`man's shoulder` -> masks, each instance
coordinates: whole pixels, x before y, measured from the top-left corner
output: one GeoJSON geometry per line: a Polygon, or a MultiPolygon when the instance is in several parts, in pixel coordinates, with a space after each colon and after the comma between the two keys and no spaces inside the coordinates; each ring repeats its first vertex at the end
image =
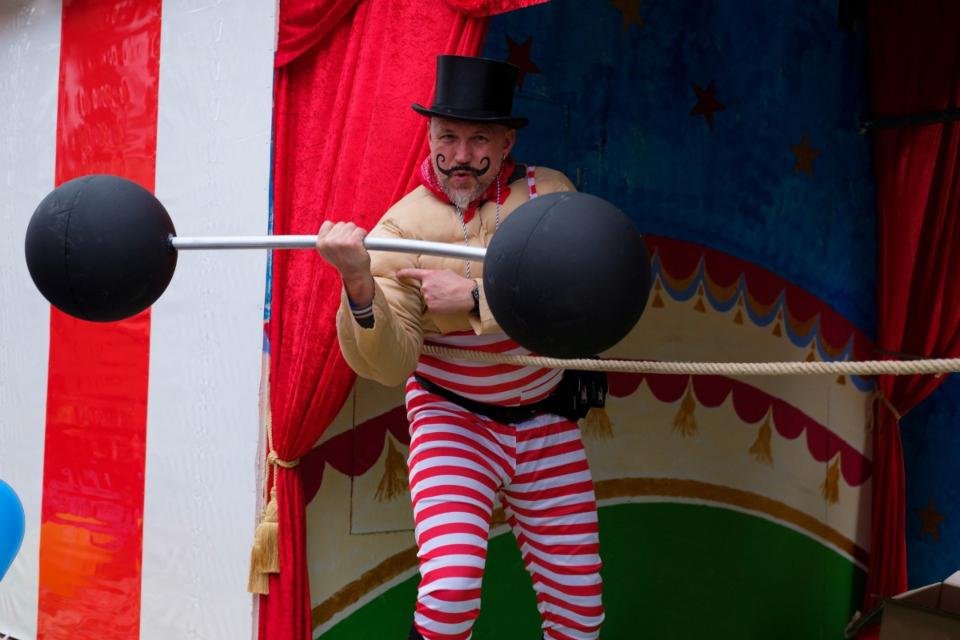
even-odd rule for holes
{"type": "Polygon", "coordinates": [[[571,180],[561,171],[548,167],[537,165],[528,165],[528,169],[534,169],[534,180],[538,194],[544,194],[565,191],[575,191],[576,189],[571,180]]]}
{"type": "Polygon", "coordinates": [[[413,210],[423,205],[425,200],[435,199],[428,189],[421,185],[419,185],[395,202],[387,211],[388,214],[394,213],[398,211],[413,210]]]}
{"type": "Polygon", "coordinates": [[[424,232],[424,226],[431,220],[436,220],[436,208],[442,208],[442,205],[430,191],[421,185],[409,192],[392,205],[384,214],[372,234],[379,235],[386,233],[403,237],[420,238],[424,232]]]}
{"type": "Polygon", "coordinates": [[[385,213],[383,217],[398,220],[404,220],[408,219],[412,216],[419,217],[422,213],[425,207],[431,206],[438,201],[429,190],[420,185],[409,192],[393,204],[385,213]]]}

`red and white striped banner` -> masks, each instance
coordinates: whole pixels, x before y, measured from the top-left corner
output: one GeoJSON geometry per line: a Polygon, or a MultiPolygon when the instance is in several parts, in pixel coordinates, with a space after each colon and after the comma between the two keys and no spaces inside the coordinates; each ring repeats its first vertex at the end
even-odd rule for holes
{"type": "Polygon", "coordinates": [[[0,632],[21,639],[68,640],[189,637],[234,639],[252,637],[253,600],[245,591],[249,551],[256,514],[262,328],[266,255],[262,251],[183,255],[169,289],[153,308],[123,322],[101,324],[79,321],[49,307],[33,287],[23,261],[23,235],[32,210],[52,187],[81,174],[110,173],[127,177],[154,191],[170,212],[181,235],[263,234],[268,222],[272,71],[276,7],[274,3],[198,3],[185,0],[13,1],[0,10],[0,137],[5,145],[0,164],[4,193],[0,206],[0,292],[4,300],[0,354],[0,475],[23,500],[28,525],[22,550],[0,585],[0,632]]]}

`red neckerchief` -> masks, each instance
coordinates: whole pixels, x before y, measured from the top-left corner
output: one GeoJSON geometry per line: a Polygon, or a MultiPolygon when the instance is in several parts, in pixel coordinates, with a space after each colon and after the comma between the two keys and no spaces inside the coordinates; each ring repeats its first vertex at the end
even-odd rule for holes
{"type": "MultiPolygon", "coordinates": [[[[480,205],[488,201],[495,200],[497,195],[497,182],[500,181],[500,197],[498,204],[502,205],[510,194],[510,188],[504,183],[514,171],[515,163],[512,156],[508,156],[502,164],[497,178],[480,197],[470,203],[467,210],[463,212],[463,218],[465,223],[470,221],[480,205]]],[[[429,155],[422,163],[419,172],[421,183],[424,186],[440,200],[446,203],[453,204],[443,190],[436,175],[432,160],[429,155]]]]}

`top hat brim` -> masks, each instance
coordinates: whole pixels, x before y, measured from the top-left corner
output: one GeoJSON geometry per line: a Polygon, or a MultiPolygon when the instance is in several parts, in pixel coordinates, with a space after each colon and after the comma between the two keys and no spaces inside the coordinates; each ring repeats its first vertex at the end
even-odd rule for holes
{"type": "Polygon", "coordinates": [[[502,124],[515,129],[522,128],[528,124],[528,118],[522,117],[485,114],[481,112],[467,111],[452,108],[446,109],[436,106],[433,108],[428,108],[416,103],[412,105],[413,110],[424,116],[431,117],[438,117],[469,122],[478,122],[492,124],[502,124]]]}

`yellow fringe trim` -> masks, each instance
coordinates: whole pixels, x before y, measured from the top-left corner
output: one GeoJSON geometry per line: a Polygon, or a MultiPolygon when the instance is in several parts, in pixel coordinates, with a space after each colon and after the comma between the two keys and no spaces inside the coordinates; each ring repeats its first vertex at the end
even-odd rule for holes
{"type": "Polygon", "coordinates": [[[758,432],[756,439],[749,449],[749,453],[759,462],[772,467],[773,463],[771,441],[772,431],[769,411],[767,416],[758,432]]]}
{"type": "Polygon", "coordinates": [[[600,407],[594,407],[589,410],[587,415],[580,421],[581,431],[584,437],[592,439],[612,439],[614,435],[612,427],[613,426],[608,414],[604,408],[600,407]]]}
{"type": "Polygon", "coordinates": [[[694,308],[696,311],[704,313],[706,312],[706,308],[704,302],[704,290],[702,285],[698,287],[698,298],[694,308]]]}
{"type": "Polygon", "coordinates": [[[663,300],[661,296],[662,287],[659,277],[654,282],[654,298],[652,304],[653,308],[662,308],[665,306],[663,300]]]}
{"type": "Polygon", "coordinates": [[[407,466],[403,456],[394,445],[392,438],[386,437],[388,447],[384,471],[375,494],[375,499],[379,502],[389,501],[406,492],[409,486],[407,466]]]}
{"type": "Polygon", "coordinates": [[[824,481],[821,485],[821,493],[824,499],[830,504],[835,504],[839,502],[839,480],[840,470],[839,465],[840,459],[839,454],[827,468],[826,477],[824,481]]]}
{"type": "Polygon", "coordinates": [[[688,386],[680,407],[673,420],[673,431],[678,431],[682,437],[687,437],[695,435],[697,431],[697,426],[695,416],[696,401],[693,395],[691,382],[688,386]]]}

